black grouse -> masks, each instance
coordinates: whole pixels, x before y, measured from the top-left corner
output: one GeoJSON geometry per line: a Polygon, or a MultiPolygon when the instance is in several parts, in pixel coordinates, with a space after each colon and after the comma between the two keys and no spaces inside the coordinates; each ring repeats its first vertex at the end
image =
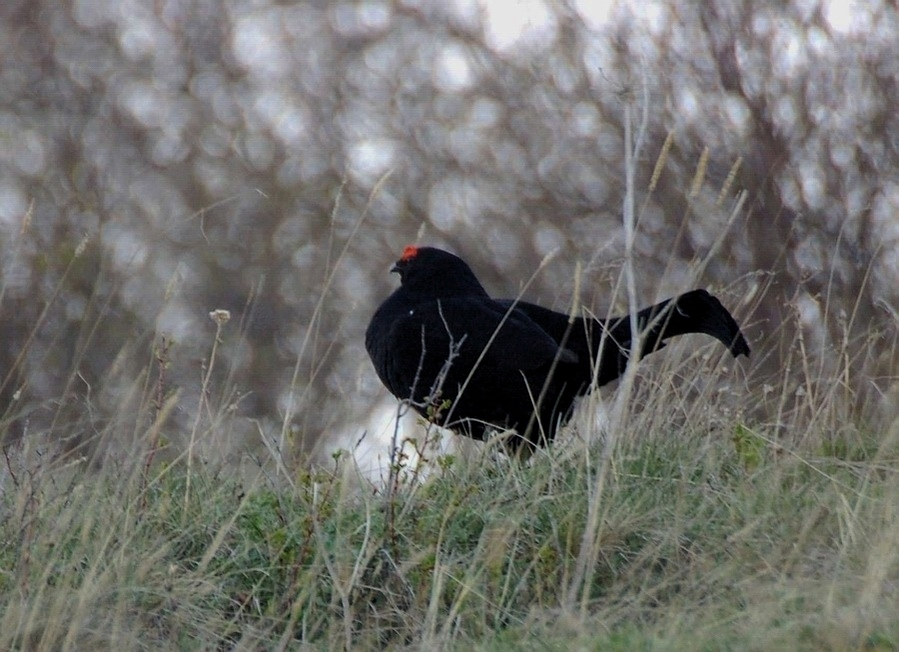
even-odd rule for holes
{"type": "MultiPolygon", "coordinates": [[[[408,246],[391,270],[400,274],[401,284],[376,311],[366,331],[366,347],[380,379],[396,398],[409,401],[416,411],[433,422],[476,439],[483,439],[488,429],[514,429],[518,434],[506,441],[512,451],[524,444],[529,449],[552,439],[559,425],[570,419],[575,399],[590,391],[594,379],[598,387],[618,378],[624,372],[633,341],[629,316],[600,320],[579,317],[569,324],[569,316],[524,301],[492,299],[464,260],[437,248],[408,246]]],[[[721,341],[735,357],[750,354],[749,346],[733,317],[714,296],[700,288],[638,311],[637,322],[644,339],[640,357],[664,348],[666,338],[689,333],[704,333],[721,341]]]]}

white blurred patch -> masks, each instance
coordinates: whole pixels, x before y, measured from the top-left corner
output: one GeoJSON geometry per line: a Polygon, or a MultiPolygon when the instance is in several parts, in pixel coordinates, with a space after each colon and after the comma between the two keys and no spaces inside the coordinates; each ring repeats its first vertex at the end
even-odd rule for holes
{"type": "Polygon", "coordinates": [[[171,35],[158,21],[155,16],[149,13],[138,12],[133,9],[128,12],[128,19],[119,22],[118,42],[123,53],[133,61],[138,61],[155,55],[161,52],[170,52],[177,49],[177,45],[171,35]]]}
{"type": "Polygon", "coordinates": [[[232,50],[236,60],[253,73],[266,78],[280,78],[289,75],[293,68],[293,59],[285,45],[284,41],[282,12],[276,9],[269,10],[240,17],[233,24],[232,50]]]}
{"type": "Polygon", "coordinates": [[[11,162],[23,173],[30,176],[38,176],[44,173],[47,161],[46,150],[43,137],[35,131],[28,129],[18,131],[17,136],[12,143],[12,151],[11,162]]]}
{"type": "Polygon", "coordinates": [[[295,147],[300,145],[309,128],[309,119],[303,107],[297,104],[298,99],[295,95],[286,93],[279,89],[269,89],[260,93],[253,105],[255,112],[259,116],[286,147],[295,147]]]}
{"type": "Polygon", "coordinates": [[[472,102],[468,121],[471,128],[481,130],[495,128],[499,123],[504,111],[503,105],[492,99],[484,97],[479,97],[472,102]]]}
{"type": "MultiPolygon", "coordinates": [[[[393,398],[381,402],[373,409],[367,421],[361,426],[328,437],[329,444],[326,450],[329,455],[340,450],[347,451],[351,455],[361,475],[377,486],[384,485],[389,474],[391,444],[395,440],[405,456],[403,465],[410,470],[420,461],[416,448],[409,440],[415,437],[420,447],[426,434],[424,426],[418,422],[417,416],[410,414],[397,421],[397,403],[393,398]]],[[[437,456],[453,453],[455,449],[454,438],[441,429],[433,428],[428,432],[427,455],[432,460],[437,456]]],[[[425,478],[431,471],[430,463],[426,463],[421,470],[420,478],[425,478]]]]}
{"type": "Polygon", "coordinates": [[[676,101],[678,114],[684,118],[695,119],[699,112],[699,102],[692,88],[684,86],[677,95],[676,101]]]}
{"type": "Polygon", "coordinates": [[[799,167],[799,179],[802,190],[803,197],[810,208],[814,210],[819,210],[823,208],[827,199],[824,172],[816,161],[806,160],[801,163],[799,167]]]}
{"type": "Polygon", "coordinates": [[[121,272],[126,272],[143,266],[149,255],[149,250],[141,235],[120,221],[108,221],[102,228],[102,235],[104,246],[112,255],[113,268],[121,272]]]}
{"type": "Polygon", "coordinates": [[[824,335],[822,332],[821,327],[824,322],[821,307],[818,301],[810,295],[803,293],[797,297],[795,303],[800,321],[803,327],[808,333],[808,335],[812,340],[815,347],[819,348],[824,345],[824,335]]]}
{"type": "Polygon", "coordinates": [[[725,115],[729,122],[732,129],[745,136],[749,132],[751,113],[744,99],[740,96],[736,94],[729,94],[725,99],[723,105],[725,115]]]}
{"type": "Polygon", "coordinates": [[[554,14],[542,0],[481,0],[485,38],[488,46],[498,52],[505,53],[516,47],[525,46],[543,50],[549,47],[557,36],[558,24],[554,14]]]}
{"type": "Polygon", "coordinates": [[[599,132],[601,125],[601,117],[596,106],[588,102],[580,102],[573,107],[570,114],[568,126],[572,134],[578,137],[587,138],[595,136],[599,132]]]}
{"type": "Polygon", "coordinates": [[[191,336],[206,329],[211,339],[215,328],[207,322],[201,324],[197,316],[205,313],[200,312],[180,299],[169,300],[164,306],[157,317],[157,329],[176,341],[188,341],[191,336]]]}
{"type": "Polygon", "coordinates": [[[392,15],[392,10],[388,3],[370,0],[356,3],[345,2],[333,4],[331,22],[335,30],[345,36],[362,36],[382,31],[389,26],[392,15]]]}
{"type": "Polygon", "coordinates": [[[855,0],[824,0],[822,8],[822,13],[825,20],[834,32],[847,35],[856,34],[865,34],[871,32],[873,15],[880,7],[881,3],[868,1],[862,2],[855,0]]]}
{"type": "Polygon", "coordinates": [[[432,78],[436,87],[445,92],[461,92],[470,88],[476,81],[465,49],[460,43],[452,42],[443,47],[437,58],[434,65],[432,78]]]}
{"type": "Polygon", "coordinates": [[[161,127],[163,123],[163,109],[164,101],[151,83],[140,81],[134,81],[126,84],[121,88],[119,99],[120,106],[134,119],[147,127],[161,127]]]}
{"type": "Polygon", "coordinates": [[[360,184],[368,186],[374,185],[393,165],[396,157],[396,144],[393,140],[385,138],[368,138],[357,142],[350,146],[348,153],[348,168],[351,177],[360,184]]]}
{"type": "Polygon", "coordinates": [[[575,9],[588,28],[595,31],[599,31],[606,27],[610,19],[612,9],[616,4],[614,0],[574,0],[573,4],[575,9]]]}
{"type": "Polygon", "coordinates": [[[563,445],[570,439],[577,439],[589,445],[598,440],[610,428],[609,411],[601,394],[585,396],[579,400],[571,419],[559,432],[556,443],[563,445]]]}
{"type": "Polygon", "coordinates": [[[439,230],[446,232],[459,228],[474,228],[476,217],[480,215],[482,208],[481,202],[482,196],[470,181],[461,175],[453,174],[445,177],[432,185],[429,195],[429,207],[428,214],[432,225],[439,230]]]}
{"type": "Polygon", "coordinates": [[[648,0],[638,3],[633,3],[630,8],[637,17],[641,19],[641,24],[645,25],[651,36],[655,37],[659,36],[669,29],[673,19],[672,10],[668,7],[669,3],[656,0],[648,0]]]}
{"type": "Polygon", "coordinates": [[[773,74],[779,78],[789,78],[798,74],[808,66],[809,60],[807,49],[807,44],[804,34],[796,23],[786,22],[775,32],[771,45],[771,50],[773,54],[771,58],[773,74]]]}
{"type": "Polygon", "coordinates": [[[28,206],[28,200],[22,189],[16,184],[8,182],[0,186],[0,223],[2,223],[4,231],[13,232],[21,228],[28,206]]]}

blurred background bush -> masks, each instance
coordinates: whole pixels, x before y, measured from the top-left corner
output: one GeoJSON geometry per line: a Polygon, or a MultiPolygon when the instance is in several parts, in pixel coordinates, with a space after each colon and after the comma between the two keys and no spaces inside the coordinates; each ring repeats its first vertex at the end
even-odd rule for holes
{"type": "MultiPolygon", "coordinates": [[[[452,249],[471,263],[493,294],[513,296],[549,252],[559,251],[528,289],[527,298],[564,309],[571,300],[575,262],[583,262],[582,299],[601,316],[609,306],[623,255],[624,112],[640,116],[648,93],[648,136],[639,161],[638,206],[642,206],[635,256],[641,300],[648,301],[701,285],[712,288],[745,326],[755,349],[747,384],[781,397],[841,387],[871,423],[893,418],[896,318],[899,301],[899,15],[895,3],[834,0],[754,1],[437,0],[272,2],[264,0],[5,0],[0,7],[0,245],[2,249],[0,378],[7,441],[35,431],[72,445],[103,442],[106,450],[139,433],[133,416],[152,423],[162,337],[171,340],[162,388],[176,402],[167,434],[177,449],[196,417],[216,327],[207,314],[214,309],[231,310],[204,400],[231,416],[225,452],[251,449],[287,423],[293,455],[310,449],[321,436],[358,435],[384,393],[364,353],[363,332],[372,311],[396,283],[386,272],[405,244],[416,240],[452,249]],[[655,190],[648,192],[653,167],[669,133],[672,147],[655,190]],[[748,192],[744,211],[728,221],[740,190],[748,192]],[[707,148],[708,160],[700,188],[692,180],[707,148]],[[807,364],[785,376],[799,347],[807,364]],[[720,196],[729,172],[739,160],[735,182],[720,196]]],[[[761,399],[751,407],[762,419],[780,413],[761,399]]]]}

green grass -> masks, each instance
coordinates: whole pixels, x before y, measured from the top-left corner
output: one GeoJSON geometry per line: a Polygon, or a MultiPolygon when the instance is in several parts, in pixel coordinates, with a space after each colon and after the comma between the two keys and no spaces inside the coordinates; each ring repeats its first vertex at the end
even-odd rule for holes
{"type": "Polygon", "coordinates": [[[195,463],[188,491],[186,464],[156,465],[146,479],[142,466],[95,471],[63,469],[18,449],[9,452],[0,487],[0,649],[253,649],[416,648],[426,641],[431,648],[493,650],[642,650],[895,649],[899,644],[899,486],[896,460],[874,446],[853,445],[851,455],[836,455],[832,443],[798,451],[767,443],[775,438],[740,423],[723,433],[693,419],[689,428],[624,433],[611,458],[602,461],[599,442],[588,449],[569,441],[521,466],[502,457],[450,458],[422,484],[399,484],[395,491],[375,490],[357,478],[346,455],[327,469],[303,472],[289,482],[261,481],[243,487],[227,474],[195,463]],[[583,579],[573,586],[599,465],[608,464],[590,561],[583,579]]]}

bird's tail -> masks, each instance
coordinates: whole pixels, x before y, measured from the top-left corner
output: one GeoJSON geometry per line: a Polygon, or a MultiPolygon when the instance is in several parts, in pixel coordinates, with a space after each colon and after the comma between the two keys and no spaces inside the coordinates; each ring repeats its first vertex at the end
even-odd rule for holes
{"type": "MultiPolygon", "coordinates": [[[[644,339],[643,356],[662,348],[669,337],[690,333],[702,333],[712,336],[724,344],[734,356],[749,355],[750,349],[747,342],[734,318],[715,296],[702,289],[697,289],[639,311],[637,315],[639,328],[645,332],[644,339]]],[[[629,329],[629,318],[627,324],[629,329]]]]}
{"type": "MultiPolygon", "coordinates": [[[[637,325],[643,337],[641,357],[663,348],[670,337],[691,333],[703,333],[716,338],[726,346],[734,357],[750,354],[750,348],[736,321],[718,299],[703,289],[698,289],[640,310],[637,314],[637,325]]],[[[605,369],[600,369],[600,383],[614,379],[623,372],[632,344],[631,322],[628,315],[600,322],[603,328],[593,334],[596,345],[605,338],[603,360],[608,356],[618,358],[616,366],[609,359],[605,369]]]]}

